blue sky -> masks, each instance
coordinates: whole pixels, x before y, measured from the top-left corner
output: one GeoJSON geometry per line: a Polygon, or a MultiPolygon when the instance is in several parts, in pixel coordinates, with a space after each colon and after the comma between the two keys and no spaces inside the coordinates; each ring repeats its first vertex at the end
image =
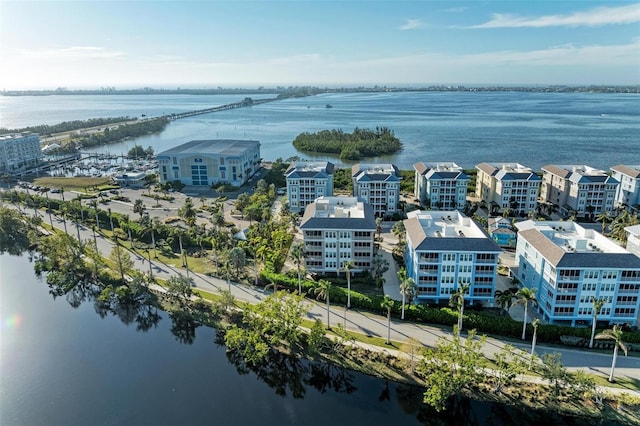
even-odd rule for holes
{"type": "Polygon", "coordinates": [[[242,0],[170,1],[141,0],[119,1],[16,1],[0,0],[0,89],[135,87],[248,87],[284,85],[323,85],[518,84],[640,84],[640,3],[621,1],[555,0],[467,1],[376,1],[280,0],[246,1],[242,0]]]}

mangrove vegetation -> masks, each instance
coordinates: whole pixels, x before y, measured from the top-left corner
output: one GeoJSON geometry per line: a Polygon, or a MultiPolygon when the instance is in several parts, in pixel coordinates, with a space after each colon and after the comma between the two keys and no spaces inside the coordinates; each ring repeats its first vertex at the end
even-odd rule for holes
{"type": "Polygon", "coordinates": [[[389,128],[383,127],[378,127],[374,130],[366,129],[361,129],[356,127],[352,133],[345,133],[341,129],[325,130],[318,132],[311,133],[307,132],[302,133],[295,138],[293,142],[294,147],[301,151],[313,152],[338,155],[342,160],[357,160],[393,154],[402,149],[402,143],[389,128]]]}

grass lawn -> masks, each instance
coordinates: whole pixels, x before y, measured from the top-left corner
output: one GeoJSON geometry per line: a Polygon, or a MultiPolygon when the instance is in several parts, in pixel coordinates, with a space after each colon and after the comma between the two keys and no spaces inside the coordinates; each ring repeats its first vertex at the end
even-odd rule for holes
{"type": "Polygon", "coordinates": [[[107,177],[39,177],[34,180],[35,185],[53,188],[63,188],[69,191],[75,191],[84,192],[89,189],[99,190],[96,188],[111,184],[111,178],[107,177]]]}

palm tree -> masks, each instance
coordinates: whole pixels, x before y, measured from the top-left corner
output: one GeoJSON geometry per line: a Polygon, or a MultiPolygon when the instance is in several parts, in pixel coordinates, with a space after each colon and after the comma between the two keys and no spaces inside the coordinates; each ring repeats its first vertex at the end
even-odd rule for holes
{"type": "Polygon", "coordinates": [[[503,291],[501,290],[495,290],[495,296],[496,302],[501,306],[502,310],[502,315],[509,310],[513,303],[513,299],[517,297],[516,296],[517,288],[511,288],[503,291]]]}
{"type": "Polygon", "coordinates": [[[145,211],[145,207],[142,199],[136,199],[134,202],[133,208],[133,212],[139,214],[142,219],[142,217],[145,211]]]}
{"type": "Polygon", "coordinates": [[[100,231],[100,227],[98,211],[98,204],[96,199],[91,199],[89,202],[90,207],[94,209],[96,224],[98,231],[100,231]]]}
{"type": "Polygon", "coordinates": [[[613,383],[614,379],[614,372],[617,359],[618,352],[618,348],[622,349],[626,357],[627,355],[627,349],[626,344],[622,341],[623,333],[619,325],[614,325],[613,330],[605,330],[594,337],[597,339],[605,339],[614,340],[614,349],[613,358],[612,362],[610,375],[608,381],[613,383]]]}
{"type": "Polygon", "coordinates": [[[537,289],[524,287],[517,291],[516,295],[518,298],[514,304],[515,305],[520,304],[524,304],[524,317],[522,335],[522,340],[526,340],[526,329],[528,312],[528,308],[529,304],[537,305],[536,292],[537,289]]]}
{"type": "Polygon", "coordinates": [[[383,219],[379,217],[375,219],[376,227],[376,231],[378,235],[378,239],[382,238],[381,237],[382,227],[383,219]]]}
{"type": "Polygon", "coordinates": [[[349,310],[351,306],[350,302],[351,282],[350,284],[351,276],[351,270],[355,266],[355,262],[353,260],[343,261],[343,268],[346,272],[348,288],[347,295],[347,307],[349,310]]]}
{"type": "Polygon", "coordinates": [[[597,321],[598,316],[600,311],[603,307],[606,302],[606,299],[602,298],[595,299],[592,295],[591,300],[593,308],[593,314],[592,325],[591,336],[589,346],[589,348],[593,348],[597,321]]]}
{"type": "MultiPolygon", "coordinates": [[[[537,332],[540,322],[541,321],[537,318],[532,321],[533,333],[532,341],[531,354],[531,358],[530,362],[533,363],[533,358],[534,356],[537,339],[537,332]]],[[[531,368],[531,363],[530,365],[530,370],[531,368]]]]}
{"type": "Polygon", "coordinates": [[[469,292],[471,286],[470,283],[466,283],[459,279],[457,290],[451,295],[450,302],[450,306],[451,306],[458,310],[458,316],[457,331],[459,334],[462,329],[463,318],[464,310],[464,300],[465,294],[469,292]]]}
{"type": "Polygon", "coordinates": [[[405,299],[408,298],[410,305],[417,290],[417,286],[413,278],[409,277],[405,268],[403,267],[397,272],[397,276],[400,282],[400,292],[402,295],[402,304],[401,319],[404,320],[405,314],[405,299]]]}
{"type": "Polygon", "coordinates": [[[394,300],[390,297],[387,295],[385,295],[384,298],[381,303],[381,307],[387,311],[387,337],[386,344],[389,345],[391,344],[390,337],[391,311],[394,305],[394,300]]]}
{"type": "Polygon", "coordinates": [[[371,263],[371,272],[374,278],[374,280],[378,288],[380,288],[384,282],[383,274],[389,270],[389,262],[384,258],[382,254],[378,253],[373,256],[371,263]]]}
{"type": "Polygon", "coordinates": [[[297,242],[292,245],[291,250],[291,255],[295,263],[297,268],[298,280],[298,293],[302,295],[301,280],[301,268],[304,260],[305,252],[304,248],[304,244],[300,242],[297,242]]]}
{"type": "Polygon", "coordinates": [[[398,245],[400,245],[404,244],[406,235],[406,231],[405,227],[404,222],[400,220],[395,223],[392,229],[393,234],[398,238],[398,245]]]}
{"type": "Polygon", "coordinates": [[[317,282],[317,286],[314,290],[317,296],[317,299],[325,299],[327,303],[327,329],[330,329],[330,295],[332,291],[333,287],[330,281],[322,279],[317,282]]]}
{"type": "Polygon", "coordinates": [[[596,220],[600,221],[602,225],[602,233],[605,234],[606,224],[610,221],[611,217],[609,212],[607,211],[603,211],[603,212],[596,216],[596,220]]]}

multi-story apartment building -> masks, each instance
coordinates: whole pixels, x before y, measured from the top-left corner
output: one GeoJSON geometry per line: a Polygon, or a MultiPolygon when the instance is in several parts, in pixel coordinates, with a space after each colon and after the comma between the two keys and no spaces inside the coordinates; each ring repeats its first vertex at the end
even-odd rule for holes
{"type": "Polygon", "coordinates": [[[400,187],[401,174],[395,165],[389,164],[357,164],[352,167],[353,195],[361,200],[366,202],[372,206],[375,215],[380,217],[390,215],[397,212],[398,206],[400,187]]]}
{"type": "Polygon", "coordinates": [[[483,301],[493,304],[498,258],[502,251],[498,245],[488,237],[482,229],[472,220],[456,210],[450,211],[418,211],[408,212],[405,222],[407,245],[405,257],[407,274],[414,280],[418,287],[417,299],[430,302],[447,302],[460,283],[471,285],[469,295],[464,298],[471,303],[483,301]]]}
{"type": "Polygon", "coordinates": [[[415,177],[414,195],[421,203],[426,205],[428,209],[448,210],[457,209],[463,209],[466,204],[467,185],[468,185],[470,178],[466,175],[461,167],[454,163],[443,163],[427,164],[421,162],[414,164],[415,177]]]}
{"type": "Polygon", "coordinates": [[[627,236],[626,249],[640,258],[640,225],[629,226],[624,228],[627,236]]]}
{"type": "Polygon", "coordinates": [[[23,172],[27,169],[38,165],[42,159],[42,151],[40,145],[40,139],[38,134],[28,133],[10,134],[0,135],[0,173],[15,174],[19,174],[23,172]]]}
{"type": "Polygon", "coordinates": [[[548,165],[543,167],[543,182],[540,195],[542,201],[555,205],[561,213],[567,215],[574,213],[580,217],[588,217],[592,218],[603,212],[612,212],[614,207],[614,200],[619,182],[604,171],[584,165],[548,165]]]}
{"type": "Polygon", "coordinates": [[[632,207],[636,210],[640,210],[640,165],[619,165],[611,167],[612,173],[612,177],[619,182],[615,197],[614,208],[632,207]]]}
{"type": "Polygon", "coordinates": [[[298,161],[291,164],[285,173],[287,189],[287,195],[291,212],[303,212],[307,205],[311,204],[316,198],[333,195],[333,189],[334,183],[333,178],[334,168],[334,164],[330,162],[316,162],[298,161]]]}
{"type": "Polygon", "coordinates": [[[241,140],[194,140],[157,154],[159,168],[160,182],[164,183],[177,180],[186,185],[205,186],[220,183],[229,183],[235,186],[240,186],[247,182],[250,177],[260,168],[260,145],[259,141],[241,140]]]}
{"type": "Polygon", "coordinates": [[[510,213],[523,215],[537,209],[537,199],[539,186],[541,181],[540,177],[529,168],[517,163],[482,163],[477,165],[476,196],[484,202],[492,213],[509,209],[510,213]]]}
{"type": "Polygon", "coordinates": [[[353,272],[370,269],[374,248],[374,238],[376,230],[376,223],[372,207],[354,197],[320,197],[306,207],[300,226],[303,236],[305,255],[305,268],[309,271],[324,273],[331,272],[339,272],[343,267],[345,262],[352,260],[354,264],[353,272]]]}
{"type": "Polygon", "coordinates": [[[634,255],[594,230],[585,228],[573,222],[561,221],[536,221],[528,220],[516,224],[519,231],[516,249],[516,260],[518,264],[517,278],[521,281],[522,285],[537,290],[538,311],[551,323],[570,323],[573,327],[578,321],[590,324],[593,314],[592,297],[606,301],[598,316],[599,320],[615,323],[627,323],[635,325],[637,320],[640,296],[640,258],[634,255]]]}

